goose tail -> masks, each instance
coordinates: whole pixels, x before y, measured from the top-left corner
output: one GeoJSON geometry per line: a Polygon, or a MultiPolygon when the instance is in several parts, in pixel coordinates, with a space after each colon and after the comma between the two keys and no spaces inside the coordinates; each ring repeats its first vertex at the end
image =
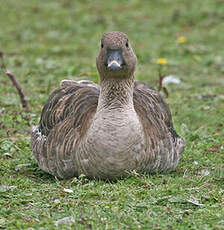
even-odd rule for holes
{"type": "Polygon", "coordinates": [[[52,170],[49,166],[49,161],[47,157],[46,139],[46,136],[41,133],[39,129],[39,126],[33,126],[32,128],[31,139],[31,143],[33,154],[34,157],[38,164],[40,168],[46,172],[50,173],[51,174],[55,174],[51,172],[53,171],[52,170]]]}
{"type": "Polygon", "coordinates": [[[178,139],[177,137],[176,145],[176,149],[178,154],[180,155],[184,152],[185,146],[185,139],[183,137],[179,137],[178,139]]]}

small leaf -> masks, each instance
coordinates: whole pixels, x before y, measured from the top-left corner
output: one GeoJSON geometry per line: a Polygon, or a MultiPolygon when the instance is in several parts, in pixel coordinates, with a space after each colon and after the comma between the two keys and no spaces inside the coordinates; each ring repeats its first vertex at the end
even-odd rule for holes
{"type": "Polygon", "coordinates": [[[210,173],[208,170],[204,169],[200,171],[199,170],[198,174],[203,176],[207,176],[211,174],[210,173]]]}
{"type": "Polygon", "coordinates": [[[1,185],[0,188],[0,192],[7,192],[5,191],[17,189],[17,186],[11,186],[5,185],[1,185]]]}
{"type": "Polygon", "coordinates": [[[7,152],[3,154],[3,156],[11,158],[12,156],[12,154],[8,152],[7,152]]]}
{"type": "Polygon", "coordinates": [[[18,171],[22,168],[25,167],[32,165],[29,163],[23,163],[25,164],[20,164],[15,167],[15,170],[18,171]]]}
{"type": "Polygon", "coordinates": [[[64,188],[63,191],[67,193],[73,193],[73,190],[72,189],[68,189],[64,188]]]}
{"type": "Polygon", "coordinates": [[[215,146],[212,146],[207,148],[206,150],[210,152],[218,152],[221,148],[221,146],[219,145],[215,146]]]}
{"type": "Polygon", "coordinates": [[[0,218],[0,228],[4,228],[2,227],[5,226],[6,222],[6,219],[0,218]]]}
{"type": "Polygon", "coordinates": [[[73,217],[71,216],[69,217],[65,217],[56,221],[55,224],[56,228],[59,224],[64,223],[74,223],[75,221],[73,217]]]}
{"type": "Polygon", "coordinates": [[[60,202],[60,200],[59,199],[55,199],[54,202],[55,204],[59,204],[60,202]]]}
{"type": "Polygon", "coordinates": [[[174,197],[171,197],[168,201],[172,203],[186,203],[186,202],[185,198],[178,196],[174,197]]]}
{"type": "Polygon", "coordinates": [[[192,198],[190,199],[188,199],[187,202],[197,206],[203,206],[203,204],[199,203],[200,202],[196,199],[192,198]]]}
{"type": "Polygon", "coordinates": [[[169,202],[174,203],[181,203],[185,204],[183,203],[189,203],[197,206],[201,206],[204,204],[199,203],[199,201],[195,198],[186,199],[186,198],[179,196],[175,197],[173,197],[168,200],[169,202]]]}
{"type": "Polygon", "coordinates": [[[163,86],[164,85],[173,84],[180,84],[181,82],[181,80],[177,77],[173,75],[169,75],[165,77],[164,77],[162,81],[163,86]]]}

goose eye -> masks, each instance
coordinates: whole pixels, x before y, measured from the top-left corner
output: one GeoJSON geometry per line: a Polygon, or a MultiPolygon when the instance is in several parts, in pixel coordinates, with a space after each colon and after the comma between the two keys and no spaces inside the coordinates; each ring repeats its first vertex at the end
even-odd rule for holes
{"type": "Polygon", "coordinates": [[[126,46],[128,49],[129,45],[128,40],[126,43],[126,46]]]}
{"type": "Polygon", "coordinates": [[[102,44],[101,42],[101,48],[105,47],[104,46],[103,42],[102,44]]]}

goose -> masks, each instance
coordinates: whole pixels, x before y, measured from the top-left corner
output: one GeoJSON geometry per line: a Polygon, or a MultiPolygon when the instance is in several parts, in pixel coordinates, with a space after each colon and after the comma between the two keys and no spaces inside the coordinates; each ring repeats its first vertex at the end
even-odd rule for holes
{"type": "Polygon", "coordinates": [[[106,33],[102,36],[101,45],[96,60],[96,64],[100,77],[100,85],[89,81],[81,81],[63,80],[59,88],[52,93],[43,108],[39,125],[32,128],[31,139],[32,152],[40,168],[58,178],[65,179],[79,176],[83,173],[87,178],[100,179],[114,179],[126,177],[132,171],[149,174],[170,172],[176,168],[184,148],[185,143],[184,138],[180,137],[174,129],[170,109],[159,93],[145,83],[135,81],[134,76],[137,60],[136,56],[132,49],[127,35],[122,32],[115,31],[106,33]]]}

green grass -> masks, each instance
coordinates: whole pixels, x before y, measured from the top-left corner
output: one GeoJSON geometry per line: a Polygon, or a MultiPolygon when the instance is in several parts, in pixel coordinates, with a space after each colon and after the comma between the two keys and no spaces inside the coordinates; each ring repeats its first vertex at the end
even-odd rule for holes
{"type": "Polygon", "coordinates": [[[23,110],[16,90],[6,76],[0,71],[0,229],[72,229],[224,229],[224,64],[223,42],[224,26],[224,5],[222,0],[201,0],[189,1],[171,0],[143,1],[133,0],[96,1],[86,0],[41,1],[29,0],[18,1],[12,0],[2,1],[0,3],[0,51],[4,53],[7,68],[15,75],[23,88],[30,107],[29,113],[23,110]],[[89,180],[83,177],[78,179],[59,181],[39,169],[32,156],[30,145],[30,134],[31,126],[38,123],[41,110],[51,91],[57,87],[61,79],[88,79],[98,82],[98,75],[95,62],[101,36],[105,31],[120,30],[127,33],[138,57],[138,66],[135,78],[157,86],[158,72],[157,58],[167,58],[168,64],[161,69],[165,75],[173,74],[181,79],[181,84],[167,86],[170,96],[166,100],[170,104],[176,130],[186,138],[186,150],[176,171],[166,175],[131,175],[127,178],[113,183],[89,180]],[[55,222],[65,217],[74,217],[74,222],[64,222],[55,227],[55,222]],[[177,44],[178,36],[185,36],[188,40],[183,44],[177,44]],[[73,193],[64,192],[64,188],[72,189],[73,193]]]}

